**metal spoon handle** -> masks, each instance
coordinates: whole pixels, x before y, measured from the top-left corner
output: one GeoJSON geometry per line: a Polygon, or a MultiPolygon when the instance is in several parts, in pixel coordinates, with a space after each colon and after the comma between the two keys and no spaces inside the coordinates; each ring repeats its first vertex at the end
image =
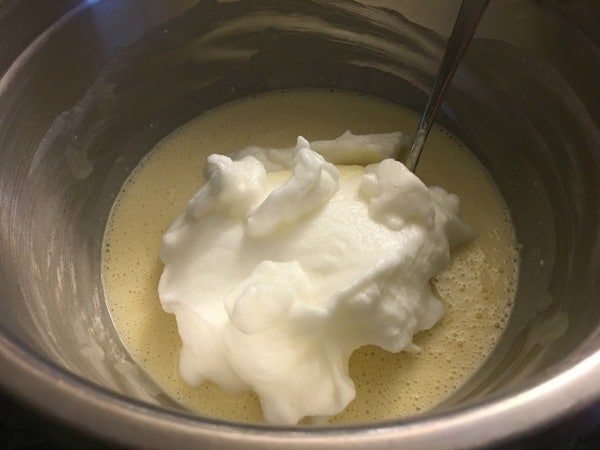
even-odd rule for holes
{"type": "Polygon", "coordinates": [[[451,34],[448,40],[447,44],[434,85],[414,136],[411,148],[408,152],[405,165],[408,169],[414,172],[423,148],[424,144],[449,85],[459,64],[462,59],[475,32],[477,26],[490,0],[463,0],[460,8],[451,34]]]}

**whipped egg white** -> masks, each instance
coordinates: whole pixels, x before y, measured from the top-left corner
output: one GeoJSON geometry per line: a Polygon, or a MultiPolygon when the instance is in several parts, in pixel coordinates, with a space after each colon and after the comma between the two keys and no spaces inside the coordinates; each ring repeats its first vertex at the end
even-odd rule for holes
{"type": "Polygon", "coordinates": [[[348,372],[348,360],[354,350],[370,343],[391,352],[419,350],[413,343],[413,334],[432,327],[444,314],[444,305],[431,289],[430,279],[448,266],[451,248],[471,238],[469,229],[459,218],[459,198],[438,187],[428,187],[403,165],[388,156],[396,156],[404,141],[401,133],[355,136],[348,132],[334,140],[309,142],[300,137],[294,149],[264,149],[252,146],[230,156],[213,154],[208,157],[206,168],[207,181],[165,233],[160,257],[164,265],[158,292],[164,310],[175,314],[183,345],[180,355],[180,375],[193,386],[210,380],[230,392],[252,390],[258,395],[266,422],[292,425],[304,418],[330,416],[341,412],[357,394],[348,372]]]}

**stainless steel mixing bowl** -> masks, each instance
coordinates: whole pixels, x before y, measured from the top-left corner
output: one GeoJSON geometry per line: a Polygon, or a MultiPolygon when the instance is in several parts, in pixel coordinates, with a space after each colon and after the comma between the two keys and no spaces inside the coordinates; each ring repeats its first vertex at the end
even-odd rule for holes
{"type": "Polygon", "coordinates": [[[0,12],[0,389],[65,429],[99,442],[136,448],[403,448],[452,448],[521,445],[529,439],[555,439],[552,431],[571,432],[600,423],[600,310],[598,274],[600,267],[600,97],[600,39],[593,35],[598,19],[598,2],[492,1],[445,103],[440,121],[470,147],[496,180],[510,206],[521,248],[520,282],[513,312],[502,340],[482,369],[446,402],[431,412],[409,419],[350,427],[278,428],[228,423],[187,413],[167,398],[134,364],[118,339],[105,306],[100,276],[100,248],[106,219],[116,194],[133,167],[155,143],[179,125],[215,105],[260,91],[305,86],[358,90],[421,110],[458,5],[456,1],[408,1],[129,0],[2,0],[0,12]]]}

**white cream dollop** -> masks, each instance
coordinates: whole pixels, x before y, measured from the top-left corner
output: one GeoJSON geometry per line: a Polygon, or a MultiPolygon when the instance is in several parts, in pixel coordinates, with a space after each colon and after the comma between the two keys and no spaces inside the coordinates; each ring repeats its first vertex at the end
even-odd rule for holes
{"type": "MultiPolygon", "coordinates": [[[[332,165],[301,136],[295,149],[244,149],[233,158],[221,155],[210,155],[207,166],[208,180],[164,235],[161,255],[164,266],[158,292],[165,311],[175,314],[183,344],[180,356],[180,370],[185,382],[194,385],[209,380],[229,391],[252,390],[258,394],[266,422],[291,425],[306,417],[330,416],[342,411],[355,396],[355,387],[347,372],[350,355],[359,346],[373,344],[392,352],[419,350],[411,341],[415,332],[431,328],[444,314],[444,306],[431,290],[430,278],[447,266],[451,247],[471,237],[469,229],[458,219],[459,199],[440,188],[428,188],[402,164],[389,158],[366,167],[332,165]]],[[[402,134],[355,136],[347,133],[335,140],[318,142],[325,153],[342,155],[344,148],[367,148],[371,157],[401,146],[402,134]],[[378,142],[388,142],[388,149],[378,150],[378,142]]]]}

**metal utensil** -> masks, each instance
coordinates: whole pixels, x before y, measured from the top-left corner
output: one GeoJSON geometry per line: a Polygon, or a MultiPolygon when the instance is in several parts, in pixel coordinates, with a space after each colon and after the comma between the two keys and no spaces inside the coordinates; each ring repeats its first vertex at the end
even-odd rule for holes
{"type": "Polygon", "coordinates": [[[477,26],[490,0],[463,0],[455,21],[454,27],[450,36],[429,98],[414,136],[411,148],[408,153],[405,164],[408,169],[414,172],[435,117],[456,70],[471,41],[477,26]]]}

